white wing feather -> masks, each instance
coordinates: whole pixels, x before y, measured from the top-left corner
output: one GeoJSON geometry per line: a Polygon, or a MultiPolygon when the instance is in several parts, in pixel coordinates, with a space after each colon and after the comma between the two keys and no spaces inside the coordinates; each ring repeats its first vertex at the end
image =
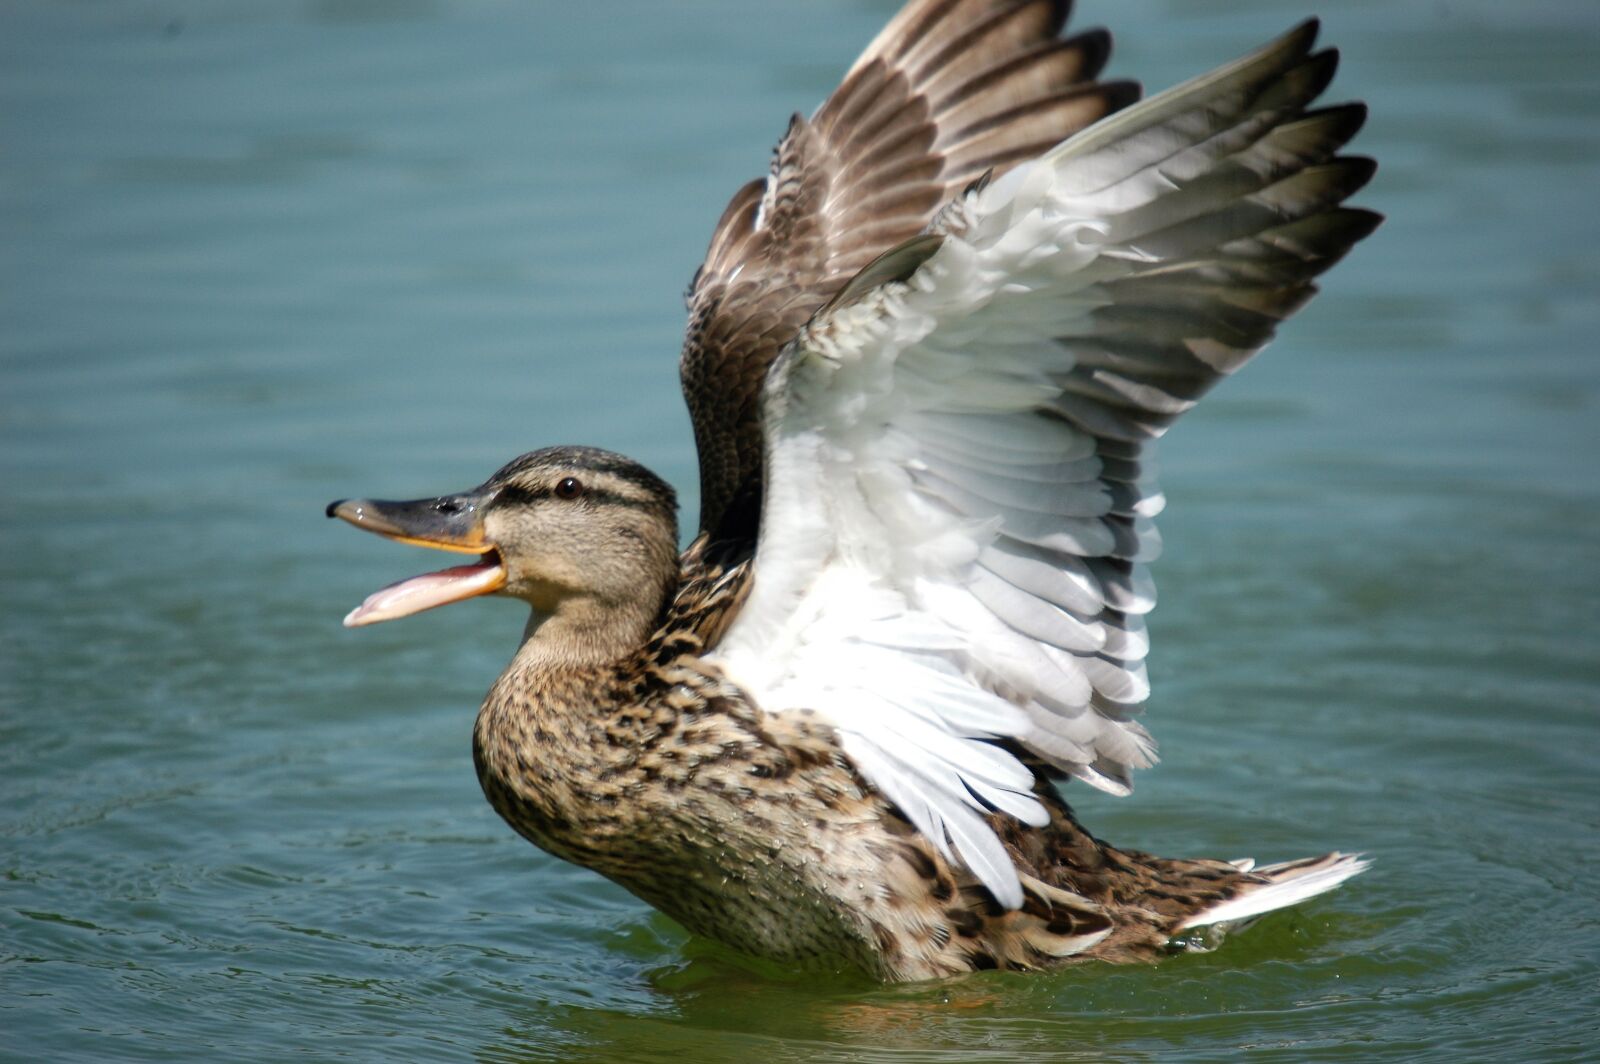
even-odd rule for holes
{"type": "Polygon", "coordinates": [[[1113,116],[950,206],[932,227],[945,241],[912,276],[820,314],[781,356],[766,384],[767,489],[752,593],[715,655],[726,672],[771,713],[806,707],[828,715],[855,766],[950,858],[962,860],[1007,907],[1023,901],[1016,871],[982,815],[997,810],[1034,825],[1048,822],[1030,769],[994,740],[1009,739],[1101,789],[1126,794],[1130,770],[1155,762],[1154,743],[1132,716],[1148,694],[1143,617],[1155,599],[1144,565],[1160,548],[1149,520],[1162,506],[1143,450],[1219,376],[1239,366],[1310,292],[1310,279],[1360,237],[1363,224],[1337,204],[1365,180],[1362,162],[1334,156],[1360,123],[1350,108],[1305,112],[1333,71],[1331,54],[1310,55],[1315,27],[1307,26],[1244,60],[1113,116]]]}

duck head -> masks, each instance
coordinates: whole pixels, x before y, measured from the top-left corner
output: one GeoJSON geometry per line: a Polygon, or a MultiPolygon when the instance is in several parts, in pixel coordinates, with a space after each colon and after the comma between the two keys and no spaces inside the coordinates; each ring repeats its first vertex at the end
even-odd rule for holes
{"type": "Polygon", "coordinates": [[[462,493],[409,501],[355,499],[335,501],[326,514],[396,541],[477,556],[477,561],[395,583],[371,595],[343,620],[349,628],[382,622],[476,596],[498,594],[524,599],[535,613],[529,634],[548,620],[562,620],[570,634],[592,626],[614,626],[625,617],[633,618],[632,628],[653,621],[676,577],[676,497],[670,486],[630,458],[594,448],[558,447],[531,452],[508,463],[478,487],[462,493]]]}

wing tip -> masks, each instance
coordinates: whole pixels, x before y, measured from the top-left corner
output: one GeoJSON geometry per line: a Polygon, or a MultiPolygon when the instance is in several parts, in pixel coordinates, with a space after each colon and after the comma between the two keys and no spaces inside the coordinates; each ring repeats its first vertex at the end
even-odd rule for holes
{"type": "Polygon", "coordinates": [[[1292,27],[1280,40],[1285,42],[1294,41],[1298,50],[1309,53],[1321,33],[1322,21],[1319,15],[1311,15],[1292,27]]]}
{"type": "Polygon", "coordinates": [[[1093,27],[1073,35],[1062,42],[1062,46],[1076,48],[1082,53],[1084,64],[1083,79],[1087,81],[1095,79],[1108,63],[1114,47],[1114,38],[1109,29],[1102,27],[1093,27]]]}

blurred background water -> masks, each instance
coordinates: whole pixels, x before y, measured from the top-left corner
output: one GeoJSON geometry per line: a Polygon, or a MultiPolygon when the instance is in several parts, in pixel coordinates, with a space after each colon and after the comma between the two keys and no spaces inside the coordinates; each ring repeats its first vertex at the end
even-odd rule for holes
{"type": "MultiPolygon", "coordinates": [[[[1217,951],[1138,970],[1099,966],[891,988],[765,970],[688,936],[617,888],[522,844],[481,801],[467,754],[472,711],[521,631],[515,605],[480,602],[353,634],[337,622],[368,591],[430,562],[321,519],[330,497],[425,495],[472,485],[513,454],[552,442],[584,442],[630,452],[680,485],[693,515],[693,448],[675,384],[682,289],[731,190],[761,171],[790,111],[811,109],[896,6],[893,0],[516,3],[487,0],[9,0],[0,11],[0,1054],[6,1060],[1042,1060],[1575,1060],[1600,1054],[1600,727],[1600,354],[1600,8],[1589,0],[1324,0],[1325,36],[1346,54],[1333,98],[1367,98],[1374,114],[1357,147],[1383,163],[1363,202],[1391,216],[1268,354],[1206,402],[1169,438],[1150,720],[1166,756],[1128,801],[1071,790],[1089,825],[1116,842],[1176,854],[1286,858],[1337,846],[1370,850],[1376,868],[1337,894],[1267,920],[1217,951]]],[[[1113,71],[1159,89],[1235,56],[1313,10],[1272,0],[1082,0],[1076,22],[1117,31],[1113,71]]]]}

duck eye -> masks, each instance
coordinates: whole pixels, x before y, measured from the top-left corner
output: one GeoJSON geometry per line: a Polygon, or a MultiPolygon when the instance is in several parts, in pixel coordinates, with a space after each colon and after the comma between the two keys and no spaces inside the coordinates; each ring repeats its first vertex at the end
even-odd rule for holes
{"type": "Polygon", "coordinates": [[[555,487],[554,493],[558,498],[570,500],[581,496],[584,491],[584,485],[574,477],[566,477],[559,481],[555,487]]]}

